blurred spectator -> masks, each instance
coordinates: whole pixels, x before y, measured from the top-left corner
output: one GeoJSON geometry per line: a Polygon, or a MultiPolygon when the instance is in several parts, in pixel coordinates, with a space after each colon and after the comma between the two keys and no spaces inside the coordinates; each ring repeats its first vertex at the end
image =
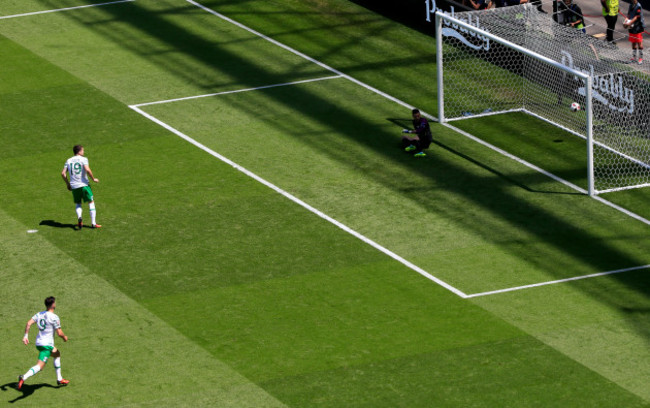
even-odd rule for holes
{"type": "Polygon", "coordinates": [[[474,10],[482,10],[487,9],[493,7],[493,1],[491,0],[469,0],[469,2],[471,6],[474,10]]]}
{"type": "Polygon", "coordinates": [[[546,14],[546,11],[543,10],[542,5],[542,0],[531,0],[531,4],[536,7],[539,12],[546,14]]]}
{"type": "Polygon", "coordinates": [[[632,44],[633,55],[632,60],[634,62],[638,62],[638,64],[642,64],[643,60],[643,33],[645,29],[645,25],[643,13],[641,5],[638,0],[632,0],[630,4],[626,20],[624,23],[624,27],[628,29],[629,33],[629,40],[632,44]],[[637,50],[638,52],[638,58],[637,55],[637,50]]]}
{"type": "Polygon", "coordinates": [[[583,14],[581,9],[576,3],[571,0],[564,0],[562,12],[564,18],[563,19],[566,25],[580,30],[584,33],[586,33],[583,14]]]}
{"type": "Polygon", "coordinates": [[[601,0],[602,8],[602,12],[607,24],[607,30],[606,39],[609,43],[614,41],[613,35],[617,21],[619,8],[619,0],[601,0]]]}
{"type": "Polygon", "coordinates": [[[512,6],[522,4],[524,4],[528,2],[528,0],[495,0],[495,6],[498,7],[512,6]]]}
{"type": "Polygon", "coordinates": [[[528,0],[504,0],[505,6],[513,6],[528,3],[528,0]]]}
{"type": "Polygon", "coordinates": [[[553,13],[552,17],[554,21],[561,25],[565,24],[564,18],[564,14],[565,6],[562,0],[554,0],[553,3],[553,13]]]}

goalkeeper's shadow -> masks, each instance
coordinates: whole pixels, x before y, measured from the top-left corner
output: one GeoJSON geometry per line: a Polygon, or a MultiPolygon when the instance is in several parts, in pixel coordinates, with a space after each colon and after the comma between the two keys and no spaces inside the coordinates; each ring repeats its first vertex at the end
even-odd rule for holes
{"type": "MultiPolygon", "coordinates": [[[[498,170],[471,157],[443,143],[438,138],[437,139],[434,132],[433,142],[429,150],[435,145],[454,155],[463,159],[495,175],[500,178],[529,192],[535,193],[548,194],[577,195],[582,195],[580,192],[547,190],[535,189],[498,170]]],[[[385,118],[390,122],[401,128],[407,128],[412,126],[410,119],[402,118],[385,118]]]]}

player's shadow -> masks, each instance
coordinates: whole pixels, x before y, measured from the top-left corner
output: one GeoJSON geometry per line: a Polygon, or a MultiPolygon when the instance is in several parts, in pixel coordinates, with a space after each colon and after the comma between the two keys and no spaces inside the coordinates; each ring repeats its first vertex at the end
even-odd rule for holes
{"type": "MultiPolygon", "coordinates": [[[[22,390],[18,390],[23,394],[13,399],[8,401],[8,403],[14,403],[18,401],[26,398],[30,396],[37,390],[44,387],[53,388],[57,389],[61,387],[45,383],[38,384],[23,384],[22,390]]],[[[3,391],[7,391],[10,389],[17,389],[18,382],[11,382],[1,385],[0,388],[3,391]]]]}
{"type": "Polygon", "coordinates": [[[53,220],[44,220],[39,223],[39,225],[43,225],[58,228],[69,228],[74,230],[78,229],[76,224],[63,224],[53,220]]]}

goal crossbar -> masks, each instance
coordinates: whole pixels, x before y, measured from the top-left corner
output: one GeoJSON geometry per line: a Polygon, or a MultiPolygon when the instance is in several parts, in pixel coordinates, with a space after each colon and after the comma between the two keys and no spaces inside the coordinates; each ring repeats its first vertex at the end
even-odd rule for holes
{"type": "Polygon", "coordinates": [[[592,76],[573,68],[493,34],[478,27],[478,18],[475,26],[448,13],[438,10],[435,15],[436,33],[437,86],[438,96],[438,121],[442,123],[452,120],[459,120],[506,113],[521,112],[534,116],[587,140],[587,166],[588,194],[593,197],[596,193],[594,178],[593,149],[593,123],[592,100],[592,76]],[[472,36],[492,41],[517,52],[579,79],[585,84],[585,104],[584,109],[586,113],[586,136],[580,133],[524,108],[510,109],[479,113],[451,119],[445,116],[444,82],[443,39],[444,25],[448,25],[452,30],[462,30],[473,33],[472,36]]]}

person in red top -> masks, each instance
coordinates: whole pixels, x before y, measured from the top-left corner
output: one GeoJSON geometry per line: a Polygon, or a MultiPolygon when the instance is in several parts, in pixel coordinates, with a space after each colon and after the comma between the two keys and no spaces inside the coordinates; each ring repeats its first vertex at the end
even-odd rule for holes
{"type": "Polygon", "coordinates": [[[414,130],[404,129],[402,133],[415,134],[414,138],[403,134],[402,140],[402,144],[406,152],[415,152],[414,157],[427,157],[423,150],[428,149],[432,141],[432,135],[429,124],[426,118],[423,117],[418,109],[413,109],[412,112],[413,122],[412,120],[414,130]]]}
{"type": "Polygon", "coordinates": [[[630,4],[626,20],[624,23],[624,27],[628,29],[629,33],[629,40],[632,44],[633,55],[632,62],[638,62],[638,64],[643,64],[643,33],[645,29],[645,24],[641,5],[638,0],[632,0],[630,4]],[[637,50],[638,52],[638,58],[637,55],[637,50]]]}

